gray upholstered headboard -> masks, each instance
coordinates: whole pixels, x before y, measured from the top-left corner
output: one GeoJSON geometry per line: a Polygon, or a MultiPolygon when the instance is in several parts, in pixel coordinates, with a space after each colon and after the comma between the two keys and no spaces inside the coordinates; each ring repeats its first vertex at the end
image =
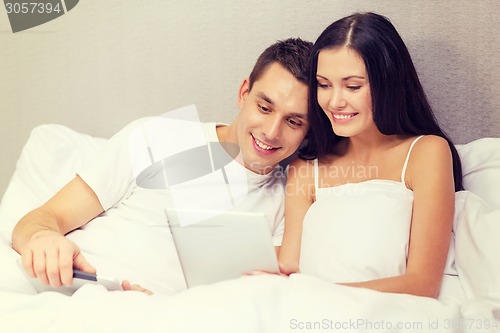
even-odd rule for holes
{"type": "Polygon", "coordinates": [[[148,115],[156,115],[186,104],[196,103],[202,120],[231,121],[236,113],[236,95],[239,83],[249,72],[257,55],[269,44],[278,39],[298,36],[313,41],[329,23],[354,11],[375,11],[389,17],[406,41],[438,119],[456,143],[465,143],[481,137],[491,136],[500,137],[500,17],[500,3],[495,0],[472,1],[468,0],[446,1],[353,0],[277,1],[256,0],[178,1],[151,0],[144,4],[135,1],[107,0],[103,1],[81,1],[68,13],[54,20],[24,32],[13,33],[6,15],[0,15],[0,123],[2,127],[0,134],[0,195],[4,192],[22,147],[33,127],[43,123],[60,123],[89,134],[108,137],[133,119],[148,115]]]}

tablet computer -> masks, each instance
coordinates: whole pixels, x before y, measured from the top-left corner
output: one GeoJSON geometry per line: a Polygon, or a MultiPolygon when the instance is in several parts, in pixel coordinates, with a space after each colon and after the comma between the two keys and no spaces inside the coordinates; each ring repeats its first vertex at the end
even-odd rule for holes
{"type": "Polygon", "coordinates": [[[73,269],[73,283],[71,287],[62,286],[57,288],[42,284],[40,280],[37,278],[30,277],[26,272],[24,268],[20,259],[17,260],[19,268],[23,273],[33,287],[38,293],[48,291],[54,291],[70,296],[77,290],[85,284],[96,284],[104,286],[108,291],[122,290],[121,283],[117,279],[84,272],[77,270],[73,269]]]}
{"type": "Polygon", "coordinates": [[[264,213],[229,211],[195,210],[182,209],[167,209],[166,213],[171,232],[183,272],[186,284],[188,288],[199,285],[208,284],[239,277],[246,273],[250,273],[256,270],[278,273],[279,269],[277,257],[272,240],[271,227],[264,213]]]}

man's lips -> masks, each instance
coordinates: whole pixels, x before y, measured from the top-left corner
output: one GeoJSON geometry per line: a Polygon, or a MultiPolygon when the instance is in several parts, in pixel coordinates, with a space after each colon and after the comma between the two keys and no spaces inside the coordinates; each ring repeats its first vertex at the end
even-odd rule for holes
{"type": "Polygon", "coordinates": [[[271,145],[260,140],[256,138],[252,135],[253,143],[255,149],[260,153],[264,155],[269,155],[273,153],[281,147],[271,145]]]}

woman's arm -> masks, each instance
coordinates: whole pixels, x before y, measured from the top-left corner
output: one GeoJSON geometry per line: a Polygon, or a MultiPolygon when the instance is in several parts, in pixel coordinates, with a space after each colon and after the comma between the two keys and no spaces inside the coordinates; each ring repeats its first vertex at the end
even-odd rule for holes
{"type": "Polygon", "coordinates": [[[288,275],[299,271],[299,263],[303,220],[306,213],[313,201],[314,189],[314,178],[312,161],[306,161],[298,159],[290,164],[286,187],[285,200],[285,226],[283,239],[279,255],[280,268],[281,272],[288,275]]]}
{"type": "Polygon", "coordinates": [[[410,157],[405,180],[407,185],[414,193],[414,199],[409,246],[409,253],[405,275],[357,283],[346,283],[346,285],[368,288],[385,292],[404,293],[430,297],[436,297],[439,291],[449,248],[454,214],[454,186],[452,160],[451,153],[447,141],[440,137],[430,135],[423,138],[416,143],[410,157]]]}

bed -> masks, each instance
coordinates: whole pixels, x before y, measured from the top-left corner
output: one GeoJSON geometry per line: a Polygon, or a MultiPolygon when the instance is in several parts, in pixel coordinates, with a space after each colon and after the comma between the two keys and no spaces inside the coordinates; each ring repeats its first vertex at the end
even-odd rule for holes
{"type": "MultiPolygon", "coordinates": [[[[102,286],[86,285],[70,297],[54,292],[36,293],[15,263],[19,255],[11,249],[10,236],[13,227],[23,214],[42,203],[74,176],[76,170],[85,165],[105,143],[106,139],[83,134],[61,125],[45,124],[34,128],[17,162],[16,168],[0,205],[0,265],[2,272],[0,279],[0,332],[231,332],[358,331],[395,332],[500,332],[500,266],[498,262],[500,226],[500,138],[483,138],[457,147],[462,158],[465,190],[457,193],[453,237],[441,291],[437,300],[407,295],[384,293],[332,284],[310,276],[295,274],[287,278],[271,275],[250,276],[185,290],[175,251],[161,254],[169,271],[171,290],[157,293],[151,296],[138,292],[106,291],[102,286]]],[[[97,264],[97,268],[112,274],[138,281],[148,281],[158,278],[149,272],[133,272],[134,261],[146,260],[148,253],[162,248],[157,239],[144,239],[144,249],[137,249],[137,256],[126,259],[132,269],[124,270],[118,265],[124,258],[109,256],[109,243],[98,237],[85,237],[86,230],[78,230],[73,239],[79,244],[87,258],[97,264]]],[[[134,237],[133,230],[121,225],[118,241],[125,242],[134,237]]],[[[93,221],[93,233],[104,234],[109,232],[104,223],[93,221]]]]}

